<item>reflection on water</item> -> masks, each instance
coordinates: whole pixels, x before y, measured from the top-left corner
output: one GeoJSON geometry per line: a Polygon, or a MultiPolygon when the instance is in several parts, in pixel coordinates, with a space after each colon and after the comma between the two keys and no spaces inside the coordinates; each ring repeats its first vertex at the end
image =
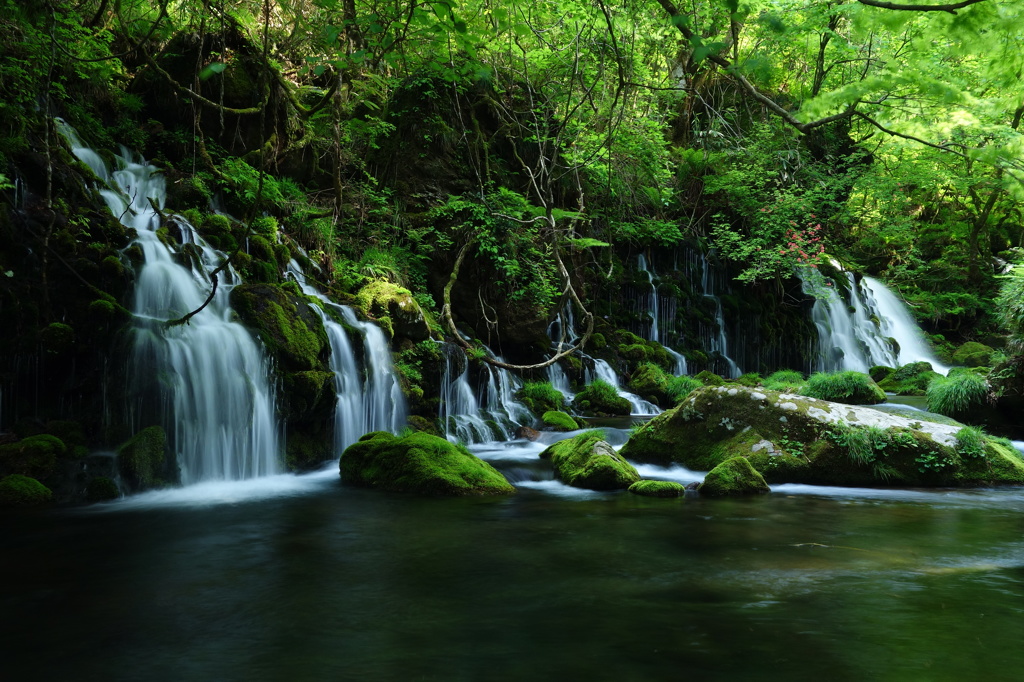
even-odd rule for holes
{"type": "MultiPolygon", "coordinates": [[[[543,445],[525,443],[511,447],[489,446],[491,462],[520,477],[518,495],[493,499],[430,499],[343,488],[333,468],[310,476],[273,477],[258,485],[154,494],[86,510],[36,512],[0,515],[0,608],[4,617],[4,679],[103,680],[508,680],[541,679],[658,680],[685,676],[715,680],[1017,680],[1024,658],[1018,639],[1024,606],[1024,490],[914,491],[778,486],[772,495],[736,500],[709,500],[694,496],[664,500],[575,490],[551,480],[550,469],[526,456],[543,445]]],[[[688,483],[700,473],[646,466],[643,475],[688,483]]]]}

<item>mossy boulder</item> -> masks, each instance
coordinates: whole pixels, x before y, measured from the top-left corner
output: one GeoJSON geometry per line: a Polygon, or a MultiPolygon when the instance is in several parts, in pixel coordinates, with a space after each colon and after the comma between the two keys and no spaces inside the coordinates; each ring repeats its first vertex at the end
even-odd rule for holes
{"type": "Polygon", "coordinates": [[[356,304],[365,316],[376,321],[390,337],[403,337],[417,342],[430,338],[430,327],[423,312],[409,290],[385,280],[374,280],[358,291],[355,298],[356,304]]]}
{"type": "Polygon", "coordinates": [[[925,395],[929,385],[932,380],[943,375],[934,372],[931,363],[924,361],[904,365],[897,369],[877,384],[882,390],[900,395],[925,395]]]}
{"type": "Polygon", "coordinates": [[[731,386],[705,387],[694,392],[677,407],[667,411],[638,428],[619,452],[628,460],[663,465],[680,464],[692,470],[709,471],[730,458],[743,457],[770,483],[792,482],[825,485],[856,485],[978,486],[999,483],[1024,484],[1024,463],[1017,453],[992,450],[988,439],[984,457],[961,456],[957,434],[964,426],[951,420],[929,421],[926,413],[905,417],[864,406],[854,406],[772,391],[731,386]]]}
{"type": "Polygon", "coordinates": [[[630,376],[628,385],[631,391],[645,399],[660,406],[670,405],[673,401],[669,397],[668,393],[670,377],[660,366],[652,363],[644,363],[637,367],[630,376]]]}
{"type": "Polygon", "coordinates": [[[243,323],[256,331],[282,371],[291,372],[314,370],[325,370],[329,345],[326,333],[319,317],[300,296],[277,285],[262,283],[237,285],[231,292],[231,302],[243,323]]]}
{"type": "Polygon", "coordinates": [[[113,500],[120,497],[120,492],[115,481],[107,477],[97,477],[90,480],[86,488],[86,500],[90,502],[100,502],[113,500]]]}
{"type": "Polygon", "coordinates": [[[571,486],[595,490],[611,490],[626,489],[641,478],[636,469],[603,440],[603,434],[599,431],[588,431],[572,438],[555,443],[540,454],[541,459],[550,459],[557,479],[571,486]]]}
{"type": "Polygon", "coordinates": [[[641,496],[661,498],[672,498],[684,496],[686,490],[685,486],[676,482],[644,479],[631,484],[628,489],[628,492],[641,496]]]}
{"type": "Polygon", "coordinates": [[[17,507],[36,506],[49,503],[53,496],[51,490],[34,478],[18,474],[12,474],[0,479],[0,507],[17,507]]]}
{"type": "Polygon", "coordinates": [[[577,393],[573,401],[573,406],[584,413],[601,416],[628,416],[631,412],[631,406],[628,400],[620,396],[614,386],[602,380],[595,380],[577,393]]]}
{"type": "Polygon", "coordinates": [[[76,335],[73,328],[67,324],[59,323],[51,323],[40,331],[39,338],[41,344],[50,354],[63,354],[68,352],[74,348],[76,335]]]}
{"type": "Polygon", "coordinates": [[[339,468],[342,482],[347,485],[398,492],[442,496],[498,495],[515,493],[515,489],[498,471],[463,448],[444,439],[420,432],[401,437],[385,432],[373,432],[365,435],[345,450],[340,459],[339,468]]]}
{"type": "Polygon", "coordinates": [[[48,434],[39,434],[27,437],[17,442],[0,445],[0,473],[19,474],[35,478],[44,479],[53,474],[58,458],[69,452],[66,444],[58,437],[48,434]]]}
{"type": "Polygon", "coordinates": [[[876,383],[884,380],[893,374],[896,370],[895,368],[882,365],[870,367],[868,374],[876,383]]]}
{"type": "Polygon", "coordinates": [[[994,349],[986,345],[976,342],[967,342],[962,345],[953,353],[952,358],[955,363],[971,367],[981,367],[990,365],[994,349]]]}
{"type": "Polygon", "coordinates": [[[580,428],[576,420],[570,415],[564,412],[551,410],[543,413],[541,419],[545,427],[554,431],[572,431],[580,428]]]}
{"type": "Polygon", "coordinates": [[[699,381],[706,386],[723,386],[726,382],[722,377],[710,371],[704,370],[693,377],[698,381],[699,381]]]}
{"type": "Polygon", "coordinates": [[[566,403],[564,395],[552,386],[551,382],[526,382],[516,393],[515,397],[536,415],[540,415],[550,411],[560,411],[564,409],[566,403]]]}
{"type": "Polygon", "coordinates": [[[160,426],[150,426],[140,431],[118,448],[117,453],[118,468],[125,488],[130,492],[138,492],[167,484],[165,477],[167,469],[165,456],[166,442],[166,434],[160,426]]]}
{"type": "Polygon", "coordinates": [[[854,371],[842,371],[833,373],[816,373],[810,376],[800,392],[803,395],[823,400],[855,405],[867,405],[885,402],[886,398],[885,392],[866,374],[854,371]]]}
{"type": "Polygon", "coordinates": [[[698,489],[702,495],[715,497],[736,496],[768,493],[770,489],[763,476],[753,467],[748,459],[740,456],[731,458],[721,463],[708,473],[698,489]]]}

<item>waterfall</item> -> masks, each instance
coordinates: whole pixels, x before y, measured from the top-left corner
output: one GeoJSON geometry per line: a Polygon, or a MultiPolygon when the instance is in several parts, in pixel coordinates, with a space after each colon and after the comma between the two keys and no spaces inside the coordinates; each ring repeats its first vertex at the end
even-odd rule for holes
{"type": "Polygon", "coordinates": [[[726,364],[728,378],[737,378],[743,373],[735,361],[729,356],[728,343],[722,306],[721,301],[717,293],[723,284],[718,281],[722,278],[711,271],[706,255],[701,254],[700,261],[702,270],[701,281],[703,296],[712,302],[715,316],[716,330],[709,338],[709,351],[720,356],[726,364]]]}
{"type": "Polygon", "coordinates": [[[617,375],[607,361],[593,358],[594,368],[593,376],[588,370],[587,384],[595,378],[605,381],[615,388],[619,396],[629,401],[631,408],[631,415],[638,416],[652,416],[660,414],[661,410],[656,406],[634,394],[621,389],[617,375]]]}
{"type": "Polygon", "coordinates": [[[922,333],[902,303],[880,281],[864,276],[858,284],[852,273],[844,271],[849,300],[844,299],[834,281],[822,275],[816,270],[801,269],[797,274],[802,279],[804,292],[817,296],[812,311],[812,319],[818,331],[818,359],[813,369],[820,371],[854,370],[867,373],[872,366],[881,365],[896,367],[915,361],[929,361],[937,372],[946,372],[949,368],[941,364],[923,341],[922,333]],[[896,342],[897,350],[890,339],[896,342]]]}
{"type": "Polygon", "coordinates": [[[97,153],[82,144],[73,130],[58,120],[58,130],[66,137],[74,153],[107,186],[99,191],[114,216],[138,234],[131,246],[140,248],[144,262],[137,274],[132,307],[135,320],[134,343],[129,364],[130,417],[137,428],[158,418],[177,457],[181,482],[186,485],[209,480],[240,480],[273,474],[279,470],[279,432],[269,360],[246,329],[236,322],[228,301],[231,288],[240,281],[231,268],[221,274],[221,284],[209,305],[183,325],[169,327],[164,323],[201,307],[212,286],[209,274],[226,256],[207,245],[183,217],[173,216],[184,246],[179,254],[156,235],[161,219],[153,204],[163,209],[166,196],[165,180],[154,167],[134,158],[124,147],[112,172],[97,153]]]}
{"type": "MultiPolygon", "coordinates": [[[[517,427],[532,422],[534,418],[529,409],[513,397],[522,384],[509,370],[484,363],[481,367],[479,381],[480,390],[474,390],[469,377],[469,361],[461,347],[451,343],[443,345],[444,361],[441,385],[441,400],[439,418],[446,437],[453,442],[475,443],[490,442],[498,439],[511,440],[517,427]]],[[[487,350],[490,357],[500,360],[500,356],[494,356],[487,350]]]]}
{"type": "MultiPolygon", "coordinates": [[[[678,376],[688,373],[687,364],[684,356],[667,345],[667,339],[662,337],[664,325],[661,324],[659,298],[653,272],[649,267],[644,253],[638,255],[638,266],[640,271],[645,273],[650,284],[650,292],[648,296],[645,309],[651,319],[651,325],[647,340],[654,341],[660,343],[674,360],[674,368],[673,373],[678,376]]],[[[667,315],[665,321],[670,325],[675,315],[667,315]]]]}
{"type": "Polygon", "coordinates": [[[334,424],[334,451],[337,456],[366,433],[380,430],[398,433],[405,425],[407,413],[405,401],[392,361],[389,345],[382,331],[377,325],[359,320],[351,308],[334,303],[308,282],[298,263],[292,259],[287,269],[288,274],[297,282],[304,293],[320,302],[320,307],[312,306],[322,320],[330,343],[331,351],[329,366],[335,377],[336,402],[334,424]],[[344,326],[327,313],[329,309],[340,315],[346,324],[360,334],[363,344],[363,364],[358,360],[344,326]]]}

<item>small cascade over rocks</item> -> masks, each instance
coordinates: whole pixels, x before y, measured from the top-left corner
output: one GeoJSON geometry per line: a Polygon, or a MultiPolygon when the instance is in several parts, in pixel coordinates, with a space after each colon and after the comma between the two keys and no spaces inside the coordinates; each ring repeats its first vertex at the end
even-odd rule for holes
{"type": "Polygon", "coordinates": [[[936,372],[947,373],[949,368],[936,358],[923,339],[923,334],[902,302],[878,280],[865,276],[858,281],[851,272],[843,271],[844,287],[817,271],[801,269],[798,273],[803,283],[804,292],[817,297],[812,310],[812,318],[818,332],[818,351],[814,371],[853,370],[866,373],[875,365],[895,367],[914,362],[928,361],[936,372]]]}
{"type": "Polygon", "coordinates": [[[279,472],[280,436],[269,359],[247,330],[236,321],[228,300],[232,287],[241,281],[231,268],[224,271],[215,297],[186,324],[169,326],[165,323],[201,307],[213,285],[209,274],[226,256],[210,247],[182,216],[171,217],[181,236],[181,252],[165,244],[157,234],[161,218],[154,205],[163,211],[166,195],[165,180],[155,167],[137,159],[124,147],[112,171],[98,154],[81,143],[73,129],[58,121],[58,130],[69,140],[73,153],[107,185],[98,190],[115,218],[138,233],[133,245],[141,249],[144,261],[137,274],[131,308],[135,318],[132,353],[129,363],[129,417],[136,430],[154,422],[162,425],[177,459],[181,482],[186,485],[211,480],[243,480],[279,472]]]}
{"type": "MultiPolygon", "coordinates": [[[[441,398],[439,418],[444,435],[449,441],[477,444],[501,440],[512,440],[517,428],[533,422],[534,418],[529,409],[515,398],[515,394],[522,386],[521,381],[508,370],[485,363],[481,365],[475,381],[471,381],[469,360],[461,346],[453,343],[444,343],[442,348],[444,359],[441,386],[441,398]]],[[[490,355],[499,360],[498,356],[490,355]]]]}
{"type": "Polygon", "coordinates": [[[624,390],[620,387],[619,380],[615,372],[608,362],[596,358],[592,359],[594,368],[592,373],[588,368],[586,380],[588,384],[595,379],[603,380],[614,387],[620,397],[626,399],[631,405],[630,413],[634,416],[656,416],[662,412],[658,407],[634,394],[624,390]]]}
{"type": "Polygon", "coordinates": [[[649,268],[645,255],[639,253],[638,260],[638,267],[641,272],[645,273],[650,284],[650,292],[643,310],[651,317],[650,329],[644,338],[661,344],[673,359],[675,364],[673,371],[675,375],[685,375],[688,370],[685,357],[680,353],[669,347],[667,338],[663,335],[662,330],[670,326],[674,320],[676,303],[674,299],[669,299],[663,304],[658,293],[653,270],[649,268]],[[670,308],[663,323],[661,310],[670,308]]]}
{"type": "Polygon", "coordinates": [[[727,287],[724,274],[709,266],[707,254],[700,254],[701,273],[701,287],[705,298],[713,303],[713,307],[715,318],[716,330],[708,336],[708,350],[713,354],[720,356],[726,365],[725,377],[736,378],[742,374],[740,367],[729,355],[729,341],[727,336],[722,304],[718,293],[727,287]]]}
{"type": "Polygon", "coordinates": [[[334,381],[337,398],[334,423],[334,451],[337,456],[364,434],[374,431],[388,431],[396,434],[405,426],[407,414],[406,402],[393,365],[389,345],[382,330],[376,324],[359,320],[351,308],[333,302],[307,281],[305,274],[297,262],[292,259],[287,269],[288,274],[297,282],[304,293],[320,302],[321,307],[313,306],[323,323],[331,348],[329,367],[335,375],[334,381]],[[349,328],[358,332],[362,342],[362,361],[358,358],[344,326],[329,314],[328,310],[335,312],[349,328]]]}

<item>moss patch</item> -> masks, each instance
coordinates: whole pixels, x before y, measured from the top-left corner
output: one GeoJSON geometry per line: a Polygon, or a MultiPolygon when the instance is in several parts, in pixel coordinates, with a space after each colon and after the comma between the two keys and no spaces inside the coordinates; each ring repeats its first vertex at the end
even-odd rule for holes
{"type": "Polygon", "coordinates": [[[13,474],[19,474],[35,478],[45,479],[53,473],[58,458],[68,452],[66,444],[58,437],[47,434],[40,434],[27,437],[17,442],[0,445],[0,471],[13,474]]]}
{"type": "Polygon", "coordinates": [[[278,286],[270,284],[244,284],[234,288],[231,293],[231,303],[244,323],[256,331],[283,371],[289,372],[326,369],[325,364],[328,342],[321,320],[300,297],[278,286]]]}
{"type": "Polygon", "coordinates": [[[628,400],[619,396],[615,388],[610,384],[601,380],[595,380],[576,395],[573,402],[574,407],[585,413],[597,415],[620,416],[628,416],[631,411],[631,406],[628,400]]]}
{"type": "Polygon", "coordinates": [[[570,415],[560,411],[548,411],[543,413],[541,419],[544,425],[550,429],[556,431],[572,431],[580,428],[575,419],[570,415]]]}
{"type": "Polygon", "coordinates": [[[365,316],[376,321],[390,337],[405,337],[417,342],[430,337],[430,329],[423,312],[409,290],[385,280],[376,280],[368,284],[358,291],[355,298],[356,305],[365,316]]]}
{"type": "Polygon", "coordinates": [[[698,491],[703,495],[715,497],[770,493],[770,488],[762,476],[745,457],[733,457],[720,464],[708,473],[703,483],[699,486],[698,491]]]}
{"type": "Polygon", "coordinates": [[[158,426],[151,426],[142,430],[118,448],[117,455],[121,479],[127,490],[136,492],[164,485],[163,475],[165,468],[165,448],[166,436],[164,430],[158,426]]]}
{"type": "Polygon", "coordinates": [[[446,496],[511,494],[515,492],[514,487],[495,469],[460,446],[422,432],[400,437],[384,432],[374,432],[365,435],[342,454],[339,466],[342,483],[349,485],[399,492],[446,496]]]}
{"type": "Polygon", "coordinates": [[[555,443],[541,453],[540,458],[550,458],[557,479],[571,486],[596,490],[610,490],[625,489],[640,479],[638,472],[603,439],[603,434],[599,431],[588,431],[572,438],[555,443]]]}
{"type": "Polygon", "coordinates": [[[663,498],[669,498],[680,497],[684,495],[686,488],[681,484],[669,481],[649,480],[646,479],[635,482],[628,488],[628,492],[638,495],[650,497],[663,498]]]}
{"type": "Polygon", "coordinates": [[[0,480],[0,506],[9,507],[37,506],[49,503],[52,499],[52,491],[34,478],[18,474],[11,474],[0,480]]]}

